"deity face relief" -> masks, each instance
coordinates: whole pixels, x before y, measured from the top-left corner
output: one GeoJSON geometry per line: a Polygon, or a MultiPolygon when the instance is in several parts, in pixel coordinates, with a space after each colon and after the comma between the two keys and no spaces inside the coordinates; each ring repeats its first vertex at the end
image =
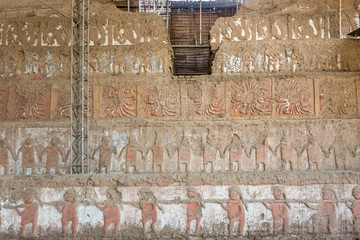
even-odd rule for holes
{"type": "Polygon", "coordinates": [[[356,200],[360,200],[360,186],[357,186],[353,188],[352,194],[356,200]]]}
{"type": "Polygon", "coordinates": [[[229,193],[229,198],[232,200],[239,200],[241,199],[240,196],[239,192],[235,190],[230,190],[229,193]]]}
{"type": "Polygon", "coordinates": [[[284,199],[284,195],[280,189],[275,189],[273,193],[275,200],[283,200],[284,199]]]}

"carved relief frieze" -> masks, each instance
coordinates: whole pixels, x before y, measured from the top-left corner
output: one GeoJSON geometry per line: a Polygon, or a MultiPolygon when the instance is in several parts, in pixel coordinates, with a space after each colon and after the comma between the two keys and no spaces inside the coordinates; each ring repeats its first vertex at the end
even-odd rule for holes
{"type": "Polygon", "coordinates": [[[100,118],[120,118],[137,117],[137,91],[136,86],[132,86],[128,84],[108,84],[103,86],[102,85],[102,89],[100,97],[100,104],[101,108],[100,113],[100,118]]]}
{"type": "MultiPolygon", "coordinates": [[[[9,19],[0,21],[0,46],[6,46],[15,45],[22,46],[47,47],[70,46],[71,30],[71,23],[68,19],[57,17],[51,18],[38,18],[16,19],[9,19]]],[[[165,32],[165,28],[160,30],[156,28],[155,32],[142,28],[141,25],[149,25],[157,26],[159,20],[145,17],[138,19],[138,22],[121,20],[116,18],[107,18],[99,16],[90,20],[90,46],[105,46],[134,45],[139,43],[160,42],[167,41],[165,32]]]]}
{"type": "Polygon", "coordinates": [[[17,227],[10,236],[20,236],[28,238],[47,236],[46,232],[40,230],[45,226],[52,226],[51,233],[62,234],[69,236],[80,236],[84,238],[89,237],[88,231],[93,226],[101,227],[102,231],[93,232],[90,236],[101,237],[125,236],[131,238],[149,236],[156,237],[178,233],[188,237],[196,237],[211,233],[212,235],[223,238],[233,237],[242,237],[246,235],[260,236],[265,229],[267,234],[271,233],[275,238],[282,238],[290,234],[294,237],[302,237],[307,234],[313,238],[320,238],[325,235],[338,236],[342,238],[356,236],[359,232],[359,220],[357,216],[359,212],[360,187],[356,184],[318,184],[289,186],[287,183],[251,185],[226,184],[196,185],[191,182],[190,177],[183,179],[187,183],[179,186],[179,179],[165,186],[148,183],[144,186],[136,186],[130,185],[120,186],[113,183],[103,176],[105,183],[94,183],[93,178],[82,177],[84,182],[88,181],[94,184],[91,188],[87,187],[73,187],[68,184],[57,188],[49,186],[35,187],[21,187],[13,188],[1,197],[2,206],[1,210],[3,221],[10,224],[4,224],[0,231],[6,235],[11,226],[17,227]],[[92,219],[97,219],[96,224],[90,225],[88,219],[84,218],[83,214],[92,219]],[[180,221],[185,225],[179,230],[176,220],[180,221]],[[219,226],[215,224],[220,221],[224,222],[219,226]],[[136,229],[135,234],[128,229],[136,229]]]}
{"type": "Polygon", "coordinates": [[[144,117],[169,117],[180,116],[180,96],[179,87],[176,85],[170,85],[166,84],[161,86],[149,86],[143,87],[142,97],[143,101],[144,109],[144,117]]]}
{"type": "MultiPolygon", "coordinates": [[[[317,43],[312,40],[312,43],[302,40],[296,45],[292,42],[284,44],[284,42],[278,42],[273,41],[273,44],[263,41],[257,44],[247,42],[235,43],[224,43],[216,53],[212,67],[212,74],[227,74],[250,73],[266,72],[270,73],[285,72],[326,71],[353,70],[358,70],[358,65],[350,62],[346,59],[350,58],[354,53],[349,51],[342,46],[339,41],[334,41],[332,45],[326,45],[317,43]],[[313,47],[317,48],[317,52],[312,52],[313,47]]],[[[356,44],[352,41],[349,41],[349,44],[356,44]]],[[[354,49],[357,49],[357,45],[353,45],[354,49]]]]}
{"type": "Polygon", "coordinates": [[[356,87],[354,79],[332,79],[326,80],[325,79],[320,81],[320,105],[321,115],[326,116],[338,116],[342,117],[353,116],[357,114],[356,91],[356,87]]]}
{"type": "Polygon", "coordinates": [[[309,79],[281,79],[275,80],[275,92],[276,110],[276,114],[280,116],[295,116],[314,115],[314,98],[313,79],[307,78],[309,79]]]}
{"type": "Polygon", "coordinates": [[[36,84],[22,84],[16,86],[15,91],[15,106],[13,110],[13,115],[11,116],[15,119],[48,119],[50,111],[50,96],[51,94],[50,85],[40,84],[34,85],[36,84]]]}
{"type": "MultiPolygon", "coordinates": [[[[236,16],[217,20],[210,33],[210,40],[212,49],[216,50],[224,42],[237,42],[244,41],[267,40],[275,39],[280,40],[311,39],[328,39],[335,36],[337,30],[336,15],[334,12],[330,12],[316,15],[312,14],[302,14],[294,13],[286,15],[284,14],[274,14],[265,18],[253,14],[249,14],[246,16],[236,16]]],[[[354,14],[348,20],[344,20],[345,24],[349,22],[353,23],[357,20],[354,14]]]]}
{"type": "Polygon", "coordinates": [[[57,93],[56,110],[57,117],[61,119],[66,119],[71,117],[71,94],[70,87],[65,86],[67,87],[63,88],[61,88],[57,89],[57,93]]]}
{"type": "Polygon", "coordinates": [[[118,75],[137,74],[154,74],[169,73],[169,48],[161,48],[155,49],[153,45],[148,45],[147,51],[139,52],[128,47],[126,48],[122,48],[121,51],[115,50],[106,50],[94,49],[91,51],[89,63],[90,67],[90,75],[103,74],[114,74],[118,75]]]}
{"type": "Polygon", "coordinates": [[[21,50],[21,49],[2,48],[0,51],[3,56],[0,65],[0,77],[4,79],[16,79],[22,76],[27,77],[28,75],[31,79],[40,80],[49,79],[53,79],[56,77],[62,76],[67,73],[65,73],[65,65],[71,61],[66,59],[65,52],[57,51],[44,50],[40,51],[31,51],[28,49],[21,50]]]}
{"type": "Polygon", "coordinates": [[[242,116],[271,115],[272,105],[271,106],[272,90],[272,83],[271,79],[266,79],[262,80],[257,80],[245,81],[233,82],[231,85],[231,112],[233,117],[242,116]]]}
{"type": "Polygon", "coordinates": [[[225,83],[218,84],[214,83],[188,83],[187,85],[188,109],[188,114],[190,118],[192,117],[196,118],[202,116],[219,117],[223,117],[225,114],[225,83]]]}

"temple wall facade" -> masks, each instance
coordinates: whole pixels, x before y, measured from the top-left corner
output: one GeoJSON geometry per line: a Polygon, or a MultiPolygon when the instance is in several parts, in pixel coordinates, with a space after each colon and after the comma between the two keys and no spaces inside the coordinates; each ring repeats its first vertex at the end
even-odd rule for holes
{"type": "Polygon", "coordinates": [[[356,0],[343,1],[339,10],[339,1],[272,0],[245,1],[235,16],[218,19],[210,33],[210,44],[214,56],[211,75],[195,76],[173,76],[173,52],[163,19],[155,14],[122,12],[106,3],[94,2],[91,9],[90,32],[90,102],[86,108],[90,117],[89,158],[85,163],[85,175],[70,174],[71,158],[70,143],[70,55],[71,33],[70,6],[54,0],[52,4],[59,12],[39,7],[35,9],[35,2],[19,4],[6,1],[0,4],[0,184],[0,236],[13,238],[28,237],[48,238],[61,235],[70,238],[90,238],[209,239],[230,237],[288,239],[293,237],[354,239],[360,233],[360,173],[360,77],[359,39],[346,39],[346,34],[359,27],[360,2],[356,0]]]}

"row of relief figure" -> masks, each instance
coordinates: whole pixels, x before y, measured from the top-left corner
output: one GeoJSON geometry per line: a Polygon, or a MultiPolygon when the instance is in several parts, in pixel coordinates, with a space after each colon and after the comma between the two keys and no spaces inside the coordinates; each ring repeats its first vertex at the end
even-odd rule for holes
{"type": "MultiPolygon", "coordinates": [[[[127,138],[127,142],[119,152],[114,145],[110,136],[102,137],[102,143],[90,152],[89,167],[89,173],[102,172],[125,172],[129,173],[138,172],[210,172],[227,171],[231,172],[246,171],[301,171],[312,170],[316,171],[339,170],[356,170],[359,166],[358,162],[360,155],[360,144],[353,149],[346,145],[332,146],[326,148],[316,141],[310,132],[307,137],[307,142],[298,150],[292,143],[287,136],[283,136],[276,146],[270,145],[266,136],[262,141],[246,147],[239,135],[235,133],[229,143],[225,144],[216,136],[209,132],[201,144],[195,143],[191,137],[184,135],[179,143],[169,144],[162,140],[155,131],[155,137],[153,143],[139,141],[135,135],[131,135],[127,138]]],[[[12,147],[3,140],[0,140],[0,167],[4,167],[4,174],[19,173],[43,173],[49,174],[54,173],[63,174],[68,173],[70,166],[70,150],[65,154],[59,138],[55,137],[50,140],[50,145],[42,150],[34,146],[32,138],[26,138],[22,146],[15,152],[12,147]],[[9,152],[13,157],[14,161],[10,161],[9,152]]]]}
{"type": "MultiPolygon", "coordinates": [[[[110,233],[112,224],[115,233],[120,230],[120,211],[121,205],[127,205],[137,208],[141,211],[142,221],[142,226],[144,233],[153,232],[158,233],[158,209],[166,215],[164,205],[170,204],[183,205],[180,207],[186,210],[186,224],[187,234],[192,235],[198,235],[203,217],[203,209],[207,208],[208,204],[219,204],[224,211],[226,211],[228,220],[228,230],[226,235],[244,235],[244,228],[250,209],[247,205],[261,203],[267,210],[271,211],[273,222],[273,234],[288,234],[290,225],[290,212],[292,208],[292,204],[303,204],[308,208],[317,211],[310,219],[313,229],[310,233],[322,233],[333,234],[338,232],[337,217],[337,208],[339,208],[339,202],[343,202],[352,212],[353,228],[352,233],[360,233],[360,186],[353,187],[352,194],[355,199],[339,200],[335,191],[329,186],[322,187],[322,200],[316,203],[312,202],[287,199],[285,191],[280,187],[272,187],[274,200],[261,200],[255,201],[243,199],[242,190],[237,186],[230,186],[228,190],[229,199],[217,200],[204,200],[198,190],[193,187],[187,187],[187,199],[182,200],[177,198],[173,201],[166,201],[158,200],[154,193],[150,188],[146,187],[141,188],[138,192],[139,198],[138,202],[127,201],[123,201],[121,192],[116,188],[107,188],[106,201],[95,203],[90,202],[85,204],[94,204],[103,214],[103,224],[104,234],[110,233]]],[[[39,208],[43,207],[44,203],[38,198],[35,190],[27,188],[24,193],[24,204],[15,206],[4,206],[3,209],[15,209],[17,213],[21,216],[21,231],[23,236],[28,235],[31,223],[33,236],[38,236],[38,226],[39,208]]],[[[54,206],[62,216],[62,233],[69,233],[69,228],[71,225],[71,234],[77,234],[79,229],[78,225],[80,221],[78,214],[78,207],[82,204],[76,200],[77,192],[73,189],[68,189],[64,195],[65,203],[58,203],[54,206]]],[[[126,213],[122,215],[127,220],[126,213]]],[[[53,217],[50,221],[57,219],[53,217]]],[[[44,222],[50,219],[43,219],[44,222]]],[[[258,211],[260,208],[254,208],[258,211]]],[[[272,230],[268,229],[268,233],[272,230]]]]}

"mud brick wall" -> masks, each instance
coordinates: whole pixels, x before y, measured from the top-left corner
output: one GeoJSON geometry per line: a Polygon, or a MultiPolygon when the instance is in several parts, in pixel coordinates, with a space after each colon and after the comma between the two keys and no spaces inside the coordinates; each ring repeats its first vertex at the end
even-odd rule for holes
{"type": "Polygon", "coordinates": [[[0,175],[0,236],[13,238],[30,237],[48,238],[61,235],[67,238],[179,238],[222,238],[229,237],[260,238],[322,237],[355,238],[359,233],[360,106],[359,40],[344,39],[346,34],[359,26],[359,1],[343,0],[339,14],[339,1],[251,0],[244,2],[236,16],[218,19],[211,31],[210,41],[214,57],[211,75],[172,77],[172,50],[163,20],[154,14],[121,12],[104,1],[93,2],[91,10],[90,61],[90,157],[86,164],[87,175],[70,175],[70,19],[70,1],[51,0],[52,5],[65,16],[33,1],[1,1],[0,6],[0,175]]]}

